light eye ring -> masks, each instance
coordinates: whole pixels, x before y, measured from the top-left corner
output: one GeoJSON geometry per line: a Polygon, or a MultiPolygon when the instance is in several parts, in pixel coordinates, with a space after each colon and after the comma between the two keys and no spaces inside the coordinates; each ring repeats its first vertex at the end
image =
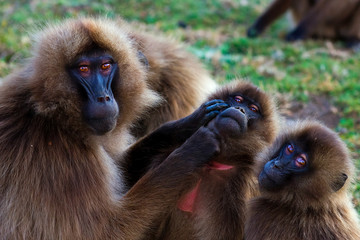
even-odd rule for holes
{"type": "Polygon", "coordinates": [[[259,111],[259,109],[256,105],[252,104],[247,107],[253,112],[256,113],[260,112],[259,111]]]}
{"type": "Polygon", "coordinates": [[[235,96],[234,99],[237,103],[242,103],[244,100],[245,99],[241,96],[235,96]]]}
{"type": "Polygon", "coordinates": [[[305,155],[304,154],[300,154],[302,155],[297,156],[294,161],[295,162],[295,166],[298,168],[302,168],[306,166],[307,164],[307,159],[305,155]]]}
{"type": "Polygon", "coordinates": [[[86,65],[80,65],[78,68],[80,72],[81,72],[85,73],[89,71],[89,67],[86,65]]]}
{"type": "Polygon", "coordinates": [[[110,69],[111,67],[111,63],[110,62],[106,62],[101,65],[101,69],[105,71],[110,69]]]}
{"type": "Polygon", "coordinates": [[[286,147],[285,149],[285,153],[288,155],[292,154],[295,150],[295,148],[293,144],[289,143],[286,147]]]}

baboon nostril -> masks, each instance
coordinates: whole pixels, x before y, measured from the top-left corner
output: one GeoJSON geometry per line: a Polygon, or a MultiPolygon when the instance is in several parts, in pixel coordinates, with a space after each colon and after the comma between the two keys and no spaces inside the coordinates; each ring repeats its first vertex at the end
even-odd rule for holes
{"type": "Polygon", "coordinates": [[[278,160],[274,162],[273,167],[278,169],[282,168],[280,166],[281,164],[278,160]]]}
{"type": "Polygon", "coordinates": [[[104,96],[106,97],[98,97],[97,100],[98,102],[102,103],[106,101],[107,102],[108,102],[112,99],[108,96],[104,96]]]}
{"type": "Polygon", "coordinates": [[[240,111],[245,114],[245,110],[242,108],[240,108],[240,111]]]}

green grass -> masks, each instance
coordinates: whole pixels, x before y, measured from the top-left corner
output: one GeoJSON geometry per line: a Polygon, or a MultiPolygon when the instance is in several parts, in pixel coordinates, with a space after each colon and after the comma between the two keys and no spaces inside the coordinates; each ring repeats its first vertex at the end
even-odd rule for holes
{"type": "MultiPolygon", "coordinates": [[[[352,153],[356,166],[360,170],[360,100],[360,54],[347,53],[341,50],[341,43],[334,43],[335,48],[341,51],[333,53],[325,42],[310,41],[288,44],[281,39],[290,27],[287,18],[283,17],[273,24],[259,39],[246,39],[246,30],[262,10],[266,7],[270,0],[250,0],[246,1],[230,0],[210,0],[202,1],[184,0],[180,1],[172,0],[131,0],[127,1],[105,0],[92,1],[88,0],[73,1],[69,0],[61,0],[54,4],[50,1],[27,0],[2,0],[0,4],[0,58],[0,79],[10,73],[23,59],[29,55],[30,42],[29,31],[46,22],[84,15],[98,16],[99,15],[114,18],[121,16],[130,21],[164,33],[188,44],[189,50],[200,58],[219,82],[226,83],[237,77],[249,79],[266,90],[291,96],[291,100],[307,102],[311,95],[326,95],[339,111],[341,119],[336,129],[347,144],[352,153]],[[186,25],[186,29],[179,27],[179,23],[186,25]]],[[[360,213],[360,180],[358,176],[354,188],[354,201],[360,213]]]]}

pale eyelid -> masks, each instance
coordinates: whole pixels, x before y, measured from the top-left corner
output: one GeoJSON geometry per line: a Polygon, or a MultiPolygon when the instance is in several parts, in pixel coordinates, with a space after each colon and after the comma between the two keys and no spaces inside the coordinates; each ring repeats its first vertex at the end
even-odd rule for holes
{"type": "Polygon", "coordinates": [[[244,101],[244,98],[240,96],[235,96],[234,98],[236,102],[241,103],[244,101]]]}

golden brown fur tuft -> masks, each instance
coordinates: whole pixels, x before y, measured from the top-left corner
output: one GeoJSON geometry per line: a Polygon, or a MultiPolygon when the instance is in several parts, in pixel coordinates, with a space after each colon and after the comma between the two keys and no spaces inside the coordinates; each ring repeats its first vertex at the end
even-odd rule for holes
{"type": "Polygon", "coordinates": [[[162,98],[164,103],[156,107],[150,109],[137,123],[133,129],[134,135],[141,136],[155,129],[161,124],[165,122],[180,119],[190,114],[207,98],[209,94],[216,90],[217,86],[216,82],[212,80],[210,76],[201,63],[193,56],[184,50],[184,46],[177,44],[172,40],[165,38],[133,31],[130,35],[139,50],[146,56],[149,65],[147,81],[151,89],[158,93],[162,98]]]}

